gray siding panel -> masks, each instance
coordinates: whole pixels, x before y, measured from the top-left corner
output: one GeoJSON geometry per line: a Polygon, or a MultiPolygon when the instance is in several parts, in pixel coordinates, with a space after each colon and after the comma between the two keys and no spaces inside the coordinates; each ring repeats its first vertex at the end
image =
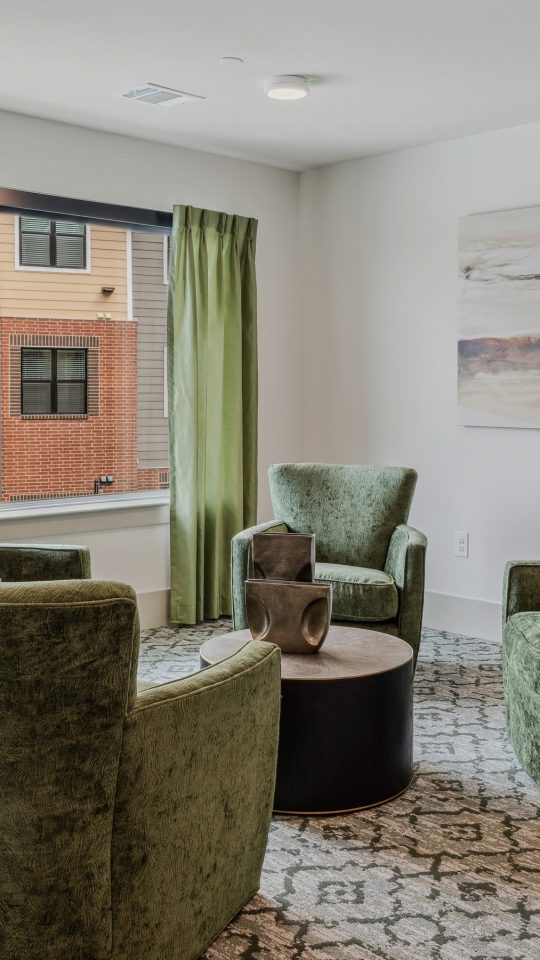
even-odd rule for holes
{"type": "Polygon", "coordinates": [[[138,322],[138,446],[139,468],[144,469],[162,469],[168,467],[168,423],[164,415],[164,348],[166,344],[167,286],[164,282],[163,253],[163,236],[133,232],[132,242],[133,316],[138,322]]]}

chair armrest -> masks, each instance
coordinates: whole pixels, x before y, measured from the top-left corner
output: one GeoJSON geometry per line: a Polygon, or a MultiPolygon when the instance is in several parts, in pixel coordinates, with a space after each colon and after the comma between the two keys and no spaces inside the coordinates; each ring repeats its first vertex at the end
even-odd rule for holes
{"type": "Polygon", "coordinates": [[[115,922],[115,956],[168,956],[171,942],[182,944],[182,956],[196,957],[258,888],[269,827],[275,783],[280,703],[280,654],[272,644],[249,642],[234,656],[191,677],[147,689],[138,696],[134,710],[126,718],[118,781],[112,852],[112,912],[115,922]]]}
{"type": "Polygon", "coordinates": [[[426,536],[414,528],[402,523],[396,527],[391,537],[385,565],[385,572],[392,576],[397,586],[399,597],[398,624],[400,637],[408,642],[413,648],[416,662],[420,642],[424,596],[425,558],[427,542],[426,536]]]}
{"type": "Polygon", "coordinates": [[[532,611],[540,611],[540,561],[514,561],[506,563],[503,585],[503,625],[514,613],[532,611]]]}
{"type": "Polygon", "coordinates": [[[60,580],[77,579],[89,579],[91,575],[90,551],[87,547],[71,545],[44,545],[0,543],[0,580],[11,582],[60,580]]]}
{"type": "Polygon", "coordinates": [[[248,628],[245,604],[245,582],[252,574],[252,540],[254,534],[272,531],[277,532],[285,532],[289,529],[283,521],[273,520],[246,529],[235,536],[231,543],[231,587],[234,629],[239,630],[248,628]]]}

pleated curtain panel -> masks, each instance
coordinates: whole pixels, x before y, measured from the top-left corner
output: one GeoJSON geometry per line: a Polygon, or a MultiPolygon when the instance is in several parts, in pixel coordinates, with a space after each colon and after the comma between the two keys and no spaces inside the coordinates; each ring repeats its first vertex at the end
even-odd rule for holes
{"type": "Polygon", "coordinates": [[[256,521],[257,497],[257,307],[255,257],[257,220],[179,205],[174,208],[169,270],[168,316],[168,404],[170,448],[171,594],[171,621],[189,624],[231,613],[230,563],[231,537],[256,521]]]}

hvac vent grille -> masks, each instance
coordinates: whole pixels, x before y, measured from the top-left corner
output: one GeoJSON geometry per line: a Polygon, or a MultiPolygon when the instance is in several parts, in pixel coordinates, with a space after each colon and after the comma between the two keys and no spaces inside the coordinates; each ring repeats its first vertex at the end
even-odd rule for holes
{"type": "Polygon", "coordinates": [[[173,89],[149,82],[131,89],[120,95],[128,100],[143,102],[152,105],[169,105],[181,102],[206,99],[204,97],[173,89]]]}

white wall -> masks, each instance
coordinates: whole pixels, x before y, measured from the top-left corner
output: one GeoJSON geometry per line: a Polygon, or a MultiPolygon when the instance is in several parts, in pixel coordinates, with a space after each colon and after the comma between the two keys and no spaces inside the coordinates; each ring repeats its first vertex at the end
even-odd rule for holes
{"type": "MultiPolygon", "coordinates": [[[[271,516],[265,473],[270,462],[295,459],[301,427],[297,372],[300,352],[299,283],[297,266],[299,178],[297,174],[261,165],[0,112],[0,186],[43,193],[171,211],[173,203],[186,203],[258,218],[257,267],[258,274],[260,403],[259,420],[260,469],[260,517],[271,516]]],[[[94,575],[129,580],[140,593],[145,623],[156,622],[156,609],[165,610],[159,594],[168,588],[168,531],[163,508],[155,507],[146,520],[136,510],[105,514],[97,521],[95,515],[43,520],[2,520],[1,540],[34,540],[90,543],[94,552],[94,575]]]]}
{"type": "Polygon", "coordinates": [[[93,577],[123,581],[133,585],[137,591],[142,627],[160,626],[168,621],[170,573],[168,506],[150,506],[96,512],[81,512],[77,514],[11,519],[2,518],[0,539],[4,542],[55,543],[73,543],[88,546],[91,551],[93,577]]]}
{"type": "MultiPolygon", "coordinates": [[[[455,394],[457,219],[469,213],[540,203],[540,125],[534,125],[367,159],[309,172],[299,175],[263,166],[9,114],[0,114],[1,159],[0,186],[162,209],[178,201],[258,217],[261,518],[270,515],[265,472],[269,462],[306,459],[398,463],[416,466],[420,476],[411,520],[429,535],[427,624],[488,635],[497,634],[502,571],[508,557],[540,557],[540,512],[535,501],[540,462],[539,431],[457,427],[455,394]],[[453,530],[470,531],[470,559],[453,558],[453,530]]],[[[125,578],[139,590],[145,623],[163,622],[168,581],[168,533],[165,507],[102,514],[2,522],[1,540],[40,540],[90,543],[96,576],[125,578]]]]}
{"type": "Polygon", "coordinates": [[[333,461],[390,463],[414,466],[420,475],[411,521],[429,536],[426,624],[488,636],[500,635],[499,610],[504,563],[511,558],[540,557],[540,509],[537,502],[540,471],[540,431],[465,427],[456,424],[457,218],[475,212],[540,204],[540,124],[523,127],[342,164],[305,173],[301,179],[301,230],[305,287],[309,291],[303,349],[306,409],[301,458],[333,461]],[[453,557],[453,530],[470,531],[470,559],[453,557]]]}

